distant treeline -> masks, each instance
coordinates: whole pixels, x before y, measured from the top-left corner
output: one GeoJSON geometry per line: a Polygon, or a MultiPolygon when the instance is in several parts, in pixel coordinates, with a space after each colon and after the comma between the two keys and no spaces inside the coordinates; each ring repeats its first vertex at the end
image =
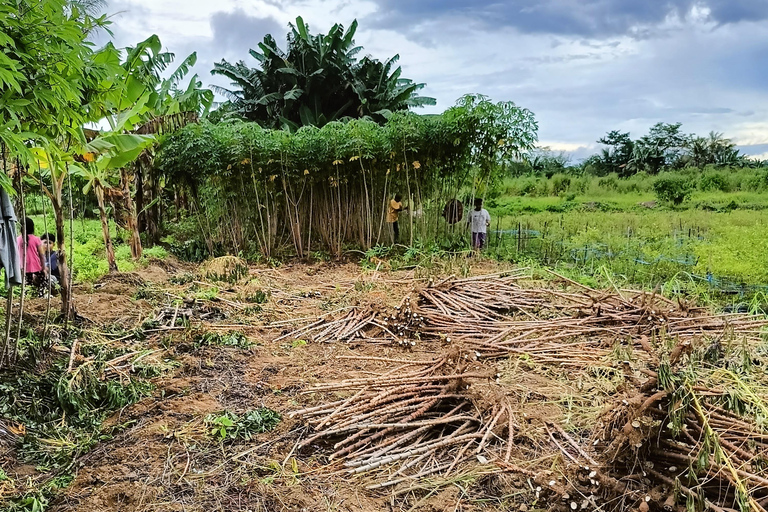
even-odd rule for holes
{"type": "Polygon", "coordinates": [[[742,154],[733,142],[720,133],[712,132],[706,137],[682,133],[681,123],[656,123],[645,136],[632,140],[629,132],[611,131],[596,142],[606,146],[601,152],[590,157],[578,164],[573,164],[564,153],[557,153],[545,148],[534,151],[526,160],[509,163],[511,176],[543,175],[549,178],[556,174],[605,176],[614,175],[620,178],[625,178],[641,173],[652,175],[689,168],[698,169],[735,169],[768,167],[768,163],[742,154]]]}

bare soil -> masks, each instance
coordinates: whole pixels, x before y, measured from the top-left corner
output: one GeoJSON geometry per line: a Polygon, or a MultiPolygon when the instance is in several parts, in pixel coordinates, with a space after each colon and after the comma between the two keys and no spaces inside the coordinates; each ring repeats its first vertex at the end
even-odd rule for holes
{"type": "MultiPolygon", "coordinates": [[[[312,384],[386,370],[386,363],[337,359],[342,354],[402,357],[406,348],[366,343],[294,343],[290,339],[274,341],[317,315],[356,305],[394,307],[415,284],[413,271],[389,272],[364,271],[357,264],[294,264],[277,268],[254,268],[237,284],[216,284],[219,293],[209,302],[223,311],[223,318],[210,322],[192,321],[188,329],[158,329],[144,342],[178,364],[176,369],[152,381],[157,386],[152,396],[124,409],[109,419],[105,428],[120,425],[123,429],[112,439],[98,445],[78,461],[75,481],[58,495],[49,510],[91,512],[250,510],[255,511],[504,510],[516,500],[499,499],[504,496],[518,496],[520,505],[531,500],[532,486],[518,475],[476,472],[453,484],[431,485],[428,481],[401,495],[365,490],[366,478],[343,475],[338,464],[330,464],[324,454],[296,450],[297,442],[307,429],[300,419],[288,419],[287,412],[322,402],[330,397],[301,392],[312,384]],[[212,440],[204,424],[205,416],[227,410],[240,413],[265,406],[283,415],[277,429],[249,440],[223,444],[212,440]],[[249,349],[221,346],[195,347],[189,333],[242,331],[254,345],[249,349]],[[248,298],[258,291],[268,292],[267,303],[249,305],[248,298]]],[[[194,282],[172,284],[171,277],[196,273],[195,267],[153,264],[140,272],[107,277],[92,286],[76,289],[77,311],[96,328],[114,325],[134,329],[178,298],[189,298],[207,287],[199,273],[194,282]]],[[[407,352],[414,357],[432,356],[445,349],[436,343],[422,343],[407,352]]],[[[33,299],[27,309],[31,318],[45,310],[46,300],[33,299]]],[[[499,270],[496,265],[479,261],[471,271],[480,274],[499,270]]],[[[18,465],[9,475],[15,479],[33,468],[18,465]]]]}

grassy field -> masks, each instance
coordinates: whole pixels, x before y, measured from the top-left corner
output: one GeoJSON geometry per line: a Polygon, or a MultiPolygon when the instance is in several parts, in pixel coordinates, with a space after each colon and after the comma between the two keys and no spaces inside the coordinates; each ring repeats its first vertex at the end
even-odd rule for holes
{"type": "Polygon", "coordinates": [[[768,192],[740,190],[749,186],[726,186],[727,191],[695,189],[688,200],[675,207],[657,201],[648,179],[640,178],[614,181],[610,178],[579,178],[570,180],[567,187],[557,185],[558,175],[548,180],[541,178],[518,178],[505,181],[499,189],[499,193],[486,202],[492,217],[489,254],[496,258],[554,267],[585,282],[606,285],[608,281],[668,290],[683,289],[721,297],[734,302],[763,299],[768,288],[768,192]],[[539,184],[533,190],[521,195],[531,182],[539,184]]]}

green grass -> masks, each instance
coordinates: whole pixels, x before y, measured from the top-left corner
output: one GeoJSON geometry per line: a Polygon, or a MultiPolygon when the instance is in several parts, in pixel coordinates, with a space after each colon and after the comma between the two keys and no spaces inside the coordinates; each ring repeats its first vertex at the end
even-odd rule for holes
{"type": "MultiPolygon", "coordinates": [[[[109,272],[105,248],[100,221],[96,219],[76,219],[73,224],[73,257],[74,261],[73,274],[75,283],[82,283],[93,282],[109,272]]],[[[141,261],[137,262],[133,261],[129,247],[123,240],[127,240],[127,233],[117,228],[114,223],[110,223],[111,236],[113,242],[118,269],[122,272],[130,272],[145,264],[150,259],[165,259],[169,253],[162,247],[157,246],[144,249],[141,261]]],[[[48,232],[55,233],[55,223],[53,217],[49,215],[47,219],[40,215],[32,215],[35,225],[35,233],[39,236],[46,232],[46,223],[48,232]]],[[[69,257],[69,221],[64,226],[67,236],[67,254],[69,257]]]]}
{"type": "MultiPolygon", "coordinates": [[[[718,277],[727,277],[752,285],[768,285],[768,210],[736,210],[729,212],[716,212],[690,209],[679,211],[660,211],[656,210],[611,212],[574,210],[563,213],[546,212],[496,216],[492,224],[492,230],[508,231],[522,228],[524,237],[519,246],[516,233],[502,233],[490,241],[501,251],[507,251],[511,257],[530,257],[546,263],[593,264],[601,265],[624,260],[642,267],[659,267],[669,263],[666,273],[686,271],[700,275],[711,274],[718,277]]],[[[669,276],[659,274],[661,279],[669,276]]]]}
{"type": "Polygon", "coordinates": [[[670,294],[681,293],[698,295],[700,299],[720,303],[765,303],[768,290],[768,175],[764,171],[746,170],[708,171],[686,174],[696,188],[689,199],[676,207],[659,201],[653,191],[654,176],[638,175],[631,178],[575,176],[531,177],[509,178],[497,186],[486,202],[492,217],[489,255],[499,259],[526,263],[538,268],[551,267],[587,284],[610,287],[611,283],[661,289],[670,294]]]}

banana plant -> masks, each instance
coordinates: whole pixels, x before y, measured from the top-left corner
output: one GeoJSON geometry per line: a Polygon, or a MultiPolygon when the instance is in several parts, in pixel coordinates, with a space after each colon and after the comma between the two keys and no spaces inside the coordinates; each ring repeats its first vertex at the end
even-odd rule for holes
{"type": "MultiPolygon", "coordinates": [[[[124,191],[114,183],[121,173],[117,172],[134,162],[144,150],[155,142],[155,138],[151,135],[125,133],[126,126],[144,107],[149,95],[145,95],[129,110],[120,113],[113,118],[114,123],[111,130],[98,136],[84,145],[80,153],[80,162],[72,164],[72,172],[85,178],[87,182],[83,190],[85,194],[93,190],[98,205],[103,235],[110,272],[118,272],[113,245],[109,230],[105,196],[124,199],[124,191]]],[[[130,228],[132,253],[134,248],[134,232],[130,228]]]]}

